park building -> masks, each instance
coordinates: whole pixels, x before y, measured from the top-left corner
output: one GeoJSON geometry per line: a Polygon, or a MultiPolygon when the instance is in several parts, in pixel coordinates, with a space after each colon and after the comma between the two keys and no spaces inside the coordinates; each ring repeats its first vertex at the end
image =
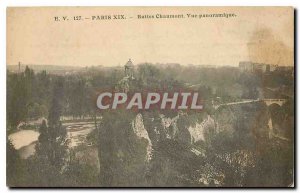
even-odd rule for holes
{"type": "Polygon", "coordinates": [[[134,79],[134,66],[130,58],[127,63],[125,65],[125,77],[127,77],[131,79],[134,79]]]}
{"type": "Polygon", "coordinates": [[[116,86],[116,90],[119,91],[127,93],[129,91],[133,81],[135,79],[134,76],[134,67],[133,63],[130,58],[125,65],[124,68],[125,75],[122,79],[118,81],[118,84],[116,86]]]}

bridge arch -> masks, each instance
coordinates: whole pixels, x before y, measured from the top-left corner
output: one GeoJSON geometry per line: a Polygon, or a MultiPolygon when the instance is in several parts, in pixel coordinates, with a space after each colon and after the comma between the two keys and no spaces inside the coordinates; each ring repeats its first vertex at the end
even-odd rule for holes
{"type": "Polygon", "coordinates": [[[268,106],[269,106],[273,104],[278,104],[276,105],[282,106],[286,101],[286,99],[263,99],[264,103],[268,106]]]}

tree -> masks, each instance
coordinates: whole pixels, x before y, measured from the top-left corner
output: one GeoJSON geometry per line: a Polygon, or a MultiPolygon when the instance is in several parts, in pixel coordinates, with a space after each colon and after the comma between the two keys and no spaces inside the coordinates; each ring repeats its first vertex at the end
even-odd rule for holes
{"type": "Polygon", "coordinates": [[[90,103],[89,96],[87,85],[85,80],[81,79],[74,82],[73,85],[72,90],[71,90],[69,98],[70,104],[70,110],[73,116],[83,118],[81,117],[89,113],[89,107],[90,106],[89,101],[90,103]]]}
{"type": "Polygon", "coordinates": [[[25,81],[24,74],[15,74],[8,78],[7,83],[7,111],[8,127],[15,129],[21,121],[25,121],[25,120],[27,116],[27,101],[28,103],[27,96],[27,91],[25,81]]]}
{"type": "Polygon", "coordinates": [[[61,124],[60,118],[62,111],[63,88],[63,81],[60,79],[58,79],[54,86],[53,91],[53,96],[49,114],[48,119],[48,127],[44,120],[41,126],[40,131],[39,142],[37,146],[37,155],[41,157],[43,160],[47,161],[50,165],[55,167],[59,171],[61,170],[63,165],[64,165],[67,151],[66,129],[61,124]]]}
{"type": "Polygon", "coordinates": [[[25,174],[25,166],[20,157],[18,153],[15,149],[13,145],[9,139],[7,139],[7,144],[6,142],[7,148],[6,154],[7,156],[6,161],[7,185],[10,187],[15,187],[20,186],[25,179],[24,180],[25,174]]]}

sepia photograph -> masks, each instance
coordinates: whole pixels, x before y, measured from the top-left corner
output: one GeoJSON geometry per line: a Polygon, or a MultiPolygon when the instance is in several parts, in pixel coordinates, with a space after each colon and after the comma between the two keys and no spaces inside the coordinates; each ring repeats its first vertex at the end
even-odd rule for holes
{"type": "Polygon", "coordinates": [[[198,6],[166,7],[66,7],[7,7],[6,12],[6,186],[12,188],[82,187],[137,188],[143,187],[156,188],[226,188],[295,188],[295,114],[294,19],[295,11],[293,7],[202,7],[198,6]]]}

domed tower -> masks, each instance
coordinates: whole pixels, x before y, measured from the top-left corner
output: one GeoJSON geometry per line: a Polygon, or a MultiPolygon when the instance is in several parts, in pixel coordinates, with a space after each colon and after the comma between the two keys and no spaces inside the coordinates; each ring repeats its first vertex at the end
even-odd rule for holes
{"type": "Polygon", "coordinates": [[[133,79],[134,77],[134,66],[130,58],[129,60],[125,65],[125,76],[133,79]]]}

